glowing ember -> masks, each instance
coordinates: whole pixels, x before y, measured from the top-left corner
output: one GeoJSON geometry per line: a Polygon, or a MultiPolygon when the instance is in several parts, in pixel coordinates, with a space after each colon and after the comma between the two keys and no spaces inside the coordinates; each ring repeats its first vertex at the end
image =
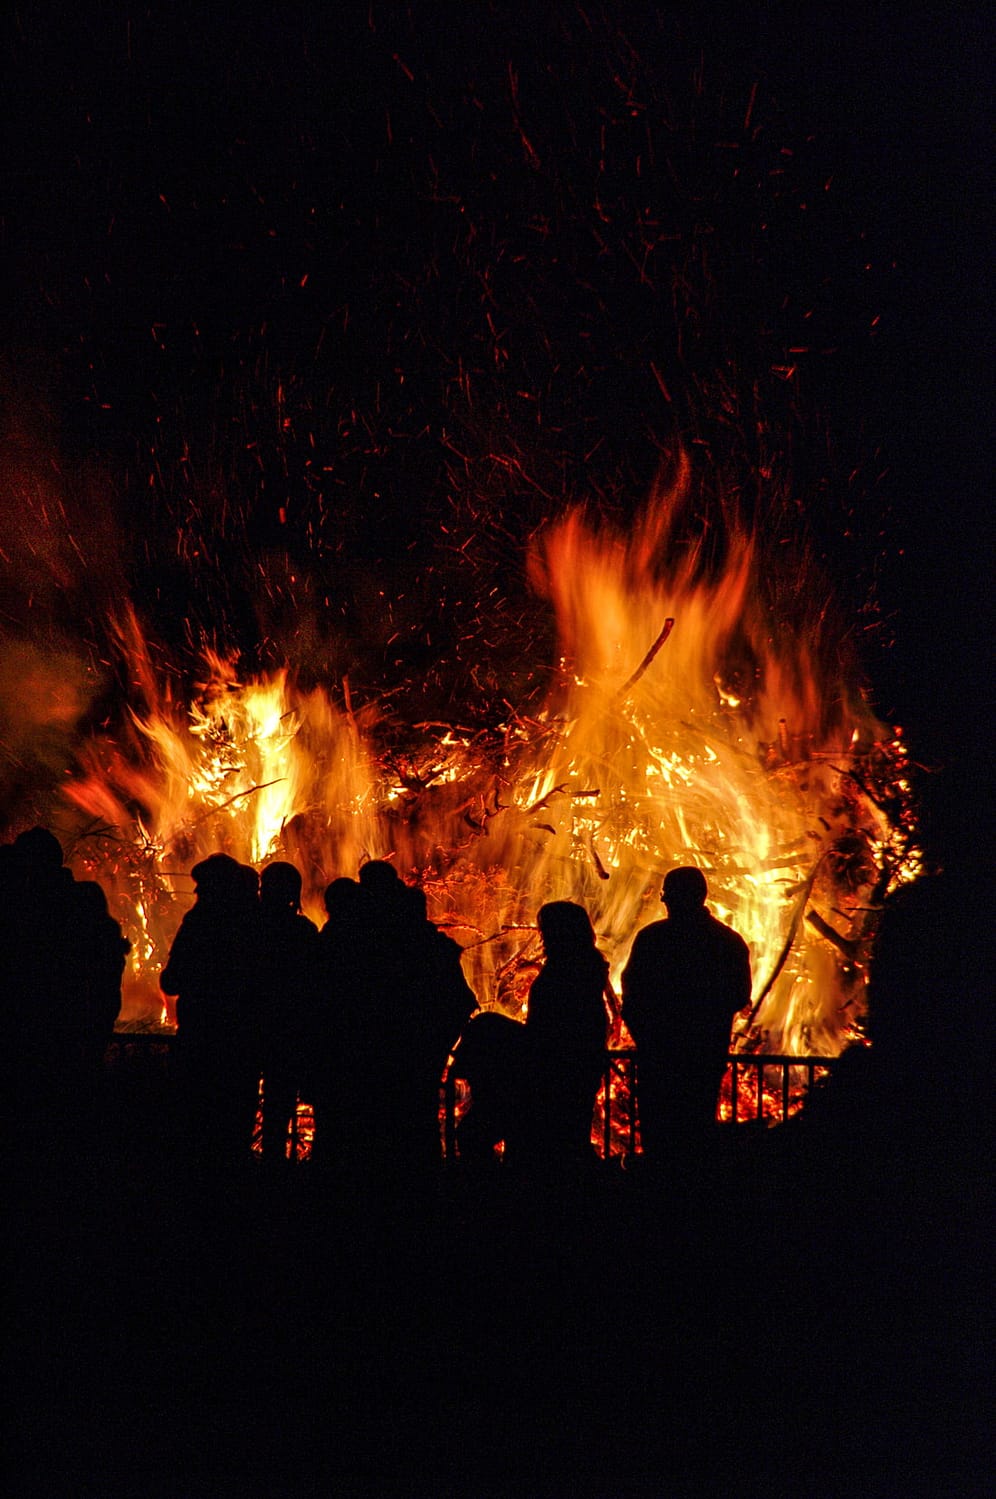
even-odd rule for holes
{"type": "Polygon", "coordinates": [[[425,887],[433,919],[454,932],[465,948],[465,969],[482,1005],[518,1014],[538,946],[534,913],[546,899],[571,899],[585,904],[617,978],[638,927],[663,914],[658,903],[661,876],[675,863],[696,863],[708,874],[711,908],[746,937],[752,949],[755,1005],[751,1026],[734,1043],[743,1050],[832,1056],[861,1034],[865,962],[883,895],[918,871],[905,749],[876,721],[851,685],[822,675],[807,632],[779,630],[758,589],[759,558],[752,538],[734,532],[723,569],[706,568],[699,548],[678,548],[673,525],[685,473],[673,492],[658,495],[628,535],[596,529],[575,511],[541,533],[529,559],[530,579],[556,610],[560,660],[544,708],[528,718],[511,711],[491,734],[474,736],[438,726],[415,725],[404,755],[382,751],[375,711],[355,712],[345,683],[340,707],[321,690],[299,691],[289,671],[239,684],[233,663],[214,657],[189,709],[160,687],[134,619],[121,632],[142,698],[124,742],[92,741],[67,795],[91,820],[81,831],[73,861],[105,884],[134,947],[125,1014],[159,1013],[157,975],[191,891],[188,873],[195,860],[218,847],[249,863],[290,857],[304,872],[306,910],[322,920],[321,891],[336,875],[354,875],[367,857],[391,857],[402,876],[425,887]]]}

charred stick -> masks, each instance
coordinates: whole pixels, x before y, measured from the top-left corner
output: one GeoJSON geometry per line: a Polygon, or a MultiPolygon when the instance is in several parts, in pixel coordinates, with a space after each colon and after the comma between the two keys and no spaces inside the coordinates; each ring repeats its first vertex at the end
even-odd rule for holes
{"type": "Polygon", "coordinates": [[[594,833],[590,837],[590,850],[592,859],[597,873],[600,880],[607,881],[610,879],[610,874],[605,868],[596,849],[594,839],[594,833]]]}
{"type": "Polygon", "coordinates": [[[858,952],[858,944],[854,941],[845,937],[840,933],[815,910],[811,910],[806,913],[806,921],[822,936],[831,943],[850,960],[854,960],[858,952]]]}
{"type": "Polygon", "coordinates": [[[788,763],[790,759],[790,751],[787,721],[781,717],[778,722],[778,740],[779,750],[784,761],[788,763]]]}
{"type": "Polygon", "coordinates": [[[568,788],[566,783],[560,783],[552,788],[549,792],[527,809],[527,815],[534,813],[544,808],[554,796],[568,793],[568,788]]]}
{"type": "MultiPolygon", "coordinates": [[[[277,777],[268,782],[258,784],[236,793],[208,809],[198,817],[184,827],[176,836],[177,838],[187,833],[200,824],[240,799],[248,797],[283,781],[287,777],[277,777]]],[[[169,847],[174,840],[170,839],[163,847],[169,847]]]]}
{"type": "Polygon", "coordinates": [[[643,676],[668,638],[673,628],[675,622],[674,618],[668,617],[654,642],[637,668],[618,691],[616,695],[616,700],[622,700],[643,676]]]}
{"type": "Polygon", "coordinates": [[[354,713],[348,673],[342,676],[342,687],[347,719],[358,742],[360,738],[359,728],[354,713]]]}

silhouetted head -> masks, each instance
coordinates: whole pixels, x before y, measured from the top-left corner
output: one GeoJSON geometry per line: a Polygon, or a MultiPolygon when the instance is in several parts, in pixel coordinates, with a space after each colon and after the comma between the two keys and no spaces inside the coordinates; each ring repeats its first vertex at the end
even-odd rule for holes
{"type": "Polygon", "coordinates": [[[707,892],[707,881],[699,868],[691,866],[683,866],[671,870],[666,876],[663,884],[661,900],[667,905],[669,916],[680,917],[693,914],[704,908],[707,892]]]}
{"type": "Polygon", "coordinates": [[[370,860],[361,867],[359,873],[359,884],[378,910],[394,915],[400,911],[406,910],[406,900],[408,889],[401,880],[395,869],[386,860],[370,860]]]}
{"type": "Polygon", "coordinates": [[[326,887],[324,894],[324,905],[330,920],[337,922],[355,920],[365,903],[366,895],[359,883],[346,877],[338,877],[326,887]]]}
{"type": "Polygon", "coordinates": [[[297,912],[300,908],[300,903],[302,888],[302,876],[294,865],[285,861],[276,861],[266,866],[260,875],[259,891],[262,904],[268,909],[285,908],[297,912]]]}
{"type": "Polygon", "coordinates": [[[78,910],[89,918],[105,917],[109,915],[109,910],[106,894],[98,882],[90,880],[84,880],[75,882],[74,892],[78,910]]]}
{"type": "Polygon", "coordinates": [[[376,895],[396,894],[400,880],[397,872],[387,860],[368,860],[359,870],[359,883],[363,888],[376,895]]]}
{"type": "Polygon", "coordinates": [[[13,846],[16,855],[26,870],[43,874],[52,872],[62,867],[63,861],[63,853],[60,843],[53,833],[40,825],[18,834],[13,846]]]}
{"type": "Polygon", "coordinates": [[[219,852],[210,855],[192,868],[191,873],[198,895],[229,897],[236,896],[243,887],[245,877],[241,872],[241,867],[235,859],[226,854],[219,852]]]}
{"type": "Polygon", "coordinates": [[[547,958],[555,958],[594,948],[595,936],[590,918],[585,908],[575,903],[566,901],[557,901],[544,904],[538,912],[538,923],[547,958]]]}

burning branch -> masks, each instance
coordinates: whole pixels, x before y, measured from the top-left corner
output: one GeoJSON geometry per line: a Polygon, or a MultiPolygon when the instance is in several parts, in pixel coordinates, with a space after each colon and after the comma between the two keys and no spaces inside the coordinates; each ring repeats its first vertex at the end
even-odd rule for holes
{"type": "Polygon", "coordinates": [[[610,879],[610,874],[605,868],[595,846],[594,835],[592,832],[589,839],[589,843],[592,860],[598,876],[600,880],[607,881],[610,879]]]}
{"type": "Polygon", "coordinates": [[[171,839],[165,841],[163,847],[165,848],[182,835],[186,836],[198,826],[237,801],[259,793],[283,781],[285,777],[277,777],[270,781],[258,784],[233,794],[223,801],[208,808],[198,817],[189,823],[171,839]]]}
{"type": "Polygon", "coordinates": [[[845,937],[840,933],[815,910],[811,910],[806,913],[806,921],[823,937],[838,949],[850,962],[857,957],[859,945],[854,941],[845,937]]]}
{"type": "Polygon", "coordinates": [[[820,855],[803,885],[792,916],[787,936],[771,974],[751,1009],[743,1034],[747,1034],[753,1025],[761,1007],[774,985],[789,955],[801,925],[817,874],[826,856],[826,849],[820,855]]]}
{"type": "Polygon", "coordinates": [[[654,642],[637,668],[618,691],[615,698],[616,703],[624,700],[630,691],[643,676],[668,638],[674,626],[675,618],[668,617],[654,642]]]}

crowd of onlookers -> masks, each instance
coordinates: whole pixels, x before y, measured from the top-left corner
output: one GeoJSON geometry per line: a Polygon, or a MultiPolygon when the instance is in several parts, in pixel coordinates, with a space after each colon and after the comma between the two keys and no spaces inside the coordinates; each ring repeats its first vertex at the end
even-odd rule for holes
{"type": "MultiPolygon", "coordinates": [[[[338,877],[324,891],[327,919],[321,929],[301,912],[302,877],[292,863],[273,861],[260,873],[219,851],[192,868],[196,899],[181,921],[160,977],[163,992],[173,999],[177,1026],[170,1075],[176,1150],[193,1162],[233,1163],[248,1153],[261,1110],[263,1159],[283,1162],[300,1099],[312,1103],[314,1163],[417,1173],[439,1159],[439,1087],[448,1059],[469,1088],[471,1103],[460,1124],[459,1155],[467,1163],[491,1162],[501,1141],[507,1162],[544,1161],[560,1166],[589,1160],[592,1116],[620,1006],[586,909],[570,901],[549,901],[537,913],[543,952],[528,992],[525,1024],[479,1005],[463,974],[460,946],[428,920],[423,892],[404,883],[386,860],[367,861],[356,880],[338,877]]],[[[54,834],[36,826],[0,849],[2,991],[7,1015],[6,1097],[15,1134],[72,1129],[95,1083],[120,1007],[121,982],[128,946],[98,883],[73,879],[54,834]]],[[[663,886],[669,916],[639,932],[622,977],[622,1014],[638,1047],[643,1148],[657,1155],[711,1128],[734,1015],[751,999],[747,944],[707,912],[705,876],[689,866],[671,871],[663,886]]]]}
{"type": "Polygon", "coordinates": [[[313,1160],[344,1163],[363,1156],[368,1164],[413,1163],[438,1151],[438,1088],[447,1057],[477,1003],[464,978],[459,945],[428,921],[422,892],[405,885],[386,861],[366,863],[359,880],[335,879],[324,894],[328,918],[321,930],[300,911],[302,877],[293,865],[280,861],[264,867],[261,876],[220,852],[194,866],[197,900],[178,928],[160,984],[175,999],[177,1030],[174,1071],[182,1124],[190,1151],[230,1160],[249,1147],[262,1077],[263,1158],[282,1160],[298,1096],[309,1099],[314,1111],[313,1160]]]}

